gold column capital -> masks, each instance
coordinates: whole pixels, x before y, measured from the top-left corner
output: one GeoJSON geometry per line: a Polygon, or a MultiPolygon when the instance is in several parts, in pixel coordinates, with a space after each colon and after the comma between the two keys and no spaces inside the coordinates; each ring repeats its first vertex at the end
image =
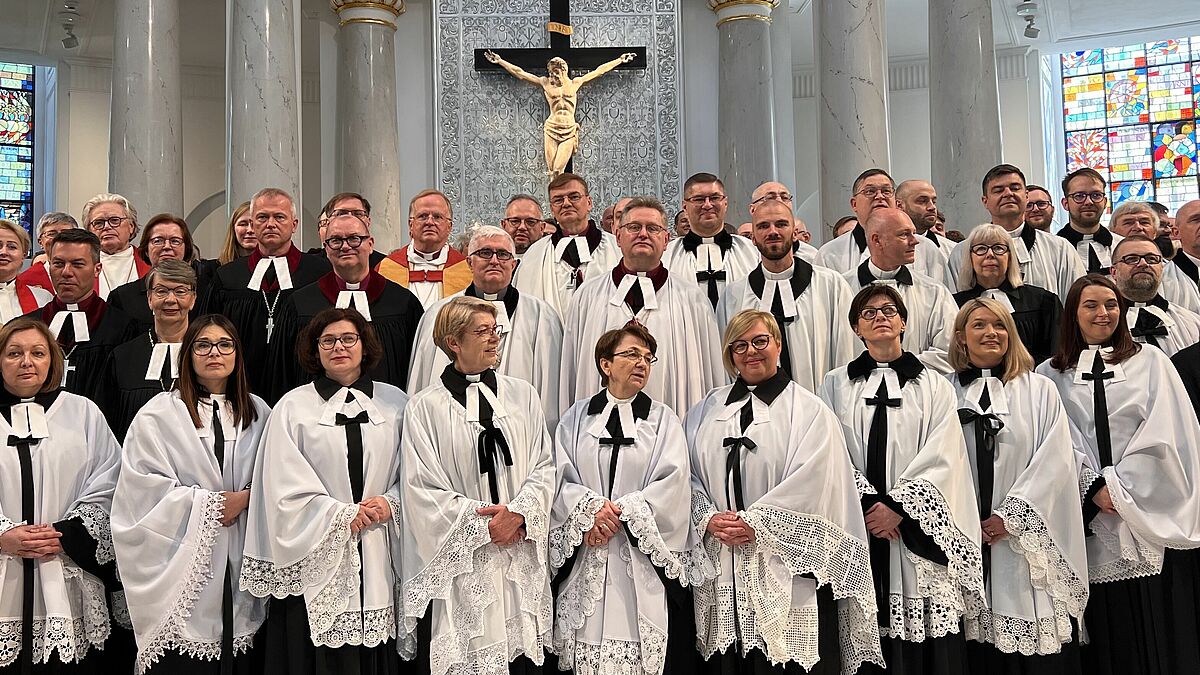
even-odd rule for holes
{"type": "Polygon", "coordinates": [[[708,0],[709,7],[717,16],[716,26],[720,26],[728,22],[749,19],[764,21],[769,23],[771,19],[771,12],[780,6],[779,0],[708,0]]]}
{"type": "Polygon", "coordinates": [[[366,23],[386,26],[394,30],[397,28],[396,20],[399,15],[405,12],[404,0],[330,0],[330,7],[338,15],[340,27],[355,23],[366,23]]]}

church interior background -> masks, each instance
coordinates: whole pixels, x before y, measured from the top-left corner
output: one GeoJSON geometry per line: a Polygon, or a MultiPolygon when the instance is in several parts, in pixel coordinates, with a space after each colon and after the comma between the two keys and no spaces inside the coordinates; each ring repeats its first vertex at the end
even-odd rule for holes
{"type": "MultiPolygon", "coordinates": [[[[987,218],[978,204],[980,170],[1002,160],[1024,167],[1029,181],[1054,187],[1067,170],[1092,165],[1110,180],[1113,206],[1126,199],[1156,199],[1172,209],[1200,195],[1195,118],[1200,106],[1200,17],[1193,0],[1025,0],[571,0],[571,47],[644,47],[645,66],[613,73],[583,89],[578,109],[582,140],[574,168],[591,181],[598,210],[622,196],[649,192],[678,210],[684,177],[709,170],[730,182],[730,222],[742,221],[749,190],[773,177],[794,189],[797,211],[820,241],[828,238],[827,226],[848,211],[849,181],[866,166],[886,166],[897,179],[933,177],[953,227],[965,230],[987,218]]],[[[438,187],[454,201],[456,229],[499,219],[508,195],[526,191],[544,198],[541,134],[546,104],[539,91],[506,75],[474,69],[474,49],[547,47],[548,0],[20,0],[0,0],[0,213],[29,224],[51,209],[73,213],[95,193],[111,191],[128,195],[144,218],[165,210],[185,216],[207,258],[219,251],[230,209],[268,183],[299,193],[303,245],[314,244],[317,212],[326,197],[341,189],[359,189],[375,204],[378,247],[388,251],[404,242],[403,205],[422,188],[438,187]]]]}

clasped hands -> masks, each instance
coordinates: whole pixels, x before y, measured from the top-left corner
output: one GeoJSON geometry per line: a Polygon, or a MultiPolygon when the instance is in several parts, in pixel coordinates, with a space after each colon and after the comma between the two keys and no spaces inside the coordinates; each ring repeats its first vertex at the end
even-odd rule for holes
{"type": "Polygon", "coordinates": [[[736,512],[730,511],[715,513],[709,520],[706,531],[714,536],[725,545],[730,547],[748,544],[755,540],[755,531],[736,512]]]}
{"type": "Polygon", "coordinates": [[[598,546],[607,545],[610,540],[621,528],[620,517],[622,510],[618,505],[611,501],[605,499],[604,504],[596,514],[593,526],[585,535],[585,543],[590,546],[598,546]]]}
{"type": "Polygon", "coordinates": [[[475,509],[478,516],[490,517],[488,526],[491,543],[500,546],[511,545],[520,542],[525,536],[524,518],[521,514],[510,511],[506,504],[498,504],[475,509]]]}
{"type": "Polygon", "coordinates": [[[895,511],[881,502],[876,502],[864,514],[865,524],[870,534],[876,537],[891,540],[900,540],[898,526],[904,518],[895,511]]]}
{"type": "Polygon", "coordinates": [[[388,521],[393,515],[389,502],[383,496],[376,496],[364,500],[358,504],[359,510],[350,525],[352,533],[357,533],[368,527],[388,521]]]}
{"type": "Polygon", "coordinates": [[[63,552],[60,540],[62,534],[49,524],[37,524],[16,526],[0,534],[0,552],[28,559],[43,560],[63,552]]]}

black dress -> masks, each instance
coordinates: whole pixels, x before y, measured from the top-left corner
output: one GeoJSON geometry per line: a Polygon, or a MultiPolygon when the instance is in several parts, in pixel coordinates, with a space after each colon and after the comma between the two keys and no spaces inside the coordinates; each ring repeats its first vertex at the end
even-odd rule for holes
{"type": "Polygon", "coordinates": [[[157,337],[151,328],[142,334],[114,349],[108,363],[108,374],[105,381],[106,392],[102,401],[98,402],[105,411],[113,432],[118,441],[123,441],[133,419],[140,409],[156,395],[171,390],[175,380],[172,376],[170,359],[165,360],[163,370],[158,379],[147,379],[146,374],[157,337]]]}
{"type": "MultiPolygon", "coordinates": [[[[1050,358],[1056,349],[1063,307],[1057,295],[1039,287],[1027,284],[1014,288],[1006,281],[998,287],[1009,299],[1013,308],[1012,316],[1021,340],[1033,357],[1036,363],[1040,363],[1050,358]]],[[[970,300],[980,297],[986,290],[977,284],[974,288],[954,294],[954,300],[960,308],[970,300]]]]}

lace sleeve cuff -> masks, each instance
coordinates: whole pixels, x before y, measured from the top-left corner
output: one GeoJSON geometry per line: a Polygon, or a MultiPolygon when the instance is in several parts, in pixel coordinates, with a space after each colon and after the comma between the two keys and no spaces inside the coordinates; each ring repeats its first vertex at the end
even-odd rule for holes
{"type": "Polygon", "coordinates": [[[455,523],[447,534],[438,551],[426,562],[421,570],[403,582],[404,604],[404,634],[412,633],[432,600],[449,598],[455,578],[471,573],[475,570],[478,549],[490,544],[489,518],[477,515],[475,509],[489,505],[482,502],[463,499],[460,513],[455,523]]]}
{"type": "Polygon", "coordinates": [[[344,505],[333,519],[324,536],[308,555],[298,562],[282,567],[277,566],[272,562],[244,555],[239,588],[257,597],[273,596],[278,599],[301,594],[331,572],[341,561],[340,551],[351,537],[350,524],[358,514],[358,504],[344,505]]]}
{"type": "Polygon", "coordinates": [[[1007,539],[1010,546],[1024,557],[1029,567],[1033,586],[1048,593],[1055,604],[1072,616],[1081,617],[1088,598],[1088,583],[1069,564],[1060,548],[1051,537],[1044,519],[1031,505],[1019,499],[1010,496],[1005,498],[996,512],[1002,519],[1010,535],[1007,539]]]}
{"type": "Polygon", "coordinates": [[[1102,481],[1103,477],[1086,465],[1080,466],[1079,479],[1079,492],[1082,500],[1086,501],[1088,493],[1091,491],[1094,485],[1098,480],[1102,481]]]}
{"type": "Polygon", "coordinates": [[[708,498],[708,496],[697,490],[692,490],[691,507],[692,521],[696,530],[702,537],[706,535],[707,526],[711,517],[717,513],[716,505],[708,498]]]}
{"type": "Polygon", "coordinates": [[[660,532],[649,505],[639,490],[625,495],[616,501],[621,510],[620,520],[624,522],[636,539],[639,550],[648,557],[653,565],[662,569],[668,578],[679,579],[684,570],[676,553],[669,550],[660,532]]]}
{"type": "Polygon", "coordinates": [[[590,530],[594,525],[595,515],[604,506],[604,499],[597,494],[589,491],[589,494],[577,502],[562,525],[553,529],[549,534],[549,557],[552,568],[557,569],[561,567],[582,542],[584,533],[590,530]]]}
{"type": "Polygon", "coordinates": [[[98,564],[104,565],[116,559],[112,541],[109,515],[99,504],[86,503],[80,505],[63,516],[63,520],[78,518],[83,524],[88,533],[96,542],[95,559],[98,564]]]}
{"type": "Polygon", "coordinates": [[[530,485],[520,490],[507,506],[510,512],[517,513],[524,517],[526,532],[526,538],[544,545],[548,534],[548,525],[549,505],[543,501],[530,485]]]}
{"type": "Polygon", "coordinates": [[[947,503],[939,491],[928,481],[919,479],[902,481],[889,493],[934,541],[948,557],[947,570],[951,581],[973,596],[979,603],[983,604],[984,591],[982,575],[982,555],[980,546],[955,526],[947,503]]]}
{"type": "Polygon", "coordinates": [[[877,494],[877,490],[872,486],[863,473],[855,469],[854,474],[855,485],[860,498],[867,495],[873,495],[877,494]]]}

